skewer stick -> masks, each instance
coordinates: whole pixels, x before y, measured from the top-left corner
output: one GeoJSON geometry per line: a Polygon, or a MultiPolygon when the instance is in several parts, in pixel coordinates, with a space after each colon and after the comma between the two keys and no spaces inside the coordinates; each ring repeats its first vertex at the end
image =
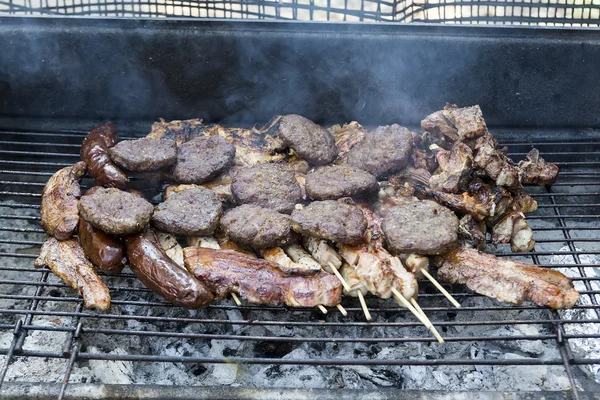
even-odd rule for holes
{"type": "Polygon", "coordinates": [[[421,271],[426,278],[430,280],[439,291],[457,308],[461,308],[461,304],[457,302],[450,293],[448,293],[446,289],[444,289],[440,283],[424,269],[419,270],[421,271]]]}
{"type": "Polygon", "coordinates": [[[410,302],[418,312],[420,312],[422,315],[432,326],[430,330],[438,341],[439,343],[443,343],[445,342],[435,327],[434,327],[429,319],[414,298],[410,298],[410,302]]]}
{"type": "Polygon", "coordinates": [[[422,324],[429,329],[432,327],[432,324],[417,311],[409,302],[397,289],[393,288],[392,289],[391,288],[392,292],[393,293],[395,298],[399,301],[416,316],[422,324]]]}
{"type": "Polygon", "coordinates": [[[329,262],[329,265],[334,274],[339,279],[343,286],[346,291],[350,293],[351,289],[349,285],[346,281],[341,275],[339,271],[337,269],[332,262],[329,262]]]}
{"type": "Polygon", "coordinates": [[[347,316],[347,312],[341,304],[340,304],[336,305],[336,306],[340,312],[343,316],[347,316]]]}
{"type": "Polygon", "coordinates": [[[357,294],[363,310],[365,316],[368,321],[372,320],[371,314],[370,313],[368,309],[363,295],[361,291],[359,290],[357,290],[357,294]]]}
{"type": "Polygon", "coordinates": [[[317,307],[318,307],[320,311],[324,314],[327,314],[328,312],[326,308],[322,305],[318,305],[317,307]]]}
{"type": "Polygon", "coordinates": [[[240,307],[242,304],[240,300],[236,294],[232,292],[231,291],[231,296],[238,307],[240,307]]]}

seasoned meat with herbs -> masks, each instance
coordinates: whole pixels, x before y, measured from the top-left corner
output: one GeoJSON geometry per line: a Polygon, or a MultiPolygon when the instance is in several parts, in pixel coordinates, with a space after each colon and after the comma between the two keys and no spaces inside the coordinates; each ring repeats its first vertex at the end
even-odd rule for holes
{"type": "Polygon", "coordinates": [[[306,191],[308,196],[316,200],[327,200],[360,195],[376,193],[379,187],[376,178],[369,173],[360,169],[346,165],[333,165],[331,166],[325,166],[309,173],[306,177],[306,191]]]}
{"type": "Polygon", "coordinates": [[[142,231],[147,226],[154,209],[152,204],[137,195],[114,188],[101,188],[92,194],[82,196],[79,203],[79,209],[81,218],[88,222],[93,226],[107,233],[117,235],[125,235],[142,231]]]}
{"type": "Polygon", "coordinates": [[[44,230],[50,235],[62,240],[72,237],[79,221],[78,200],[81,195],[79,181],[85,172],[87,165],[83,162],[78,162],[75,165],[63,168],[56,172],[47,182],[43,190],[40,212],[41,224],[44,230]]]}
{"type": "Polygon", "coordinates": [[[294,210],[292,214],[292,228],[299,233],[346,244],[359,244],[364,240],[363,236],[367,227],[367,223],[362,211],[357,206],[332,200],[327,200],[323,201],[316,201],[300,209],[294,210]]]}
{"type": "Polygon", "coordinates": [[[200,187],[188,189],[180,192],[171,193],[166,200],[157,206],[152,217],[152,223],[156,228],[165,232],[182,235],[201,236],[212,234],[218,225],[218,221],[222,214],[222,204],[215,193],[208,189],[200,187]]]}
{"type": "Polygon", "coordinates": [[[174,179],[180,183],[194,183],[199,184],[207,182],[229,168],[232,164],[235,156],[236,150],[235,146],[225,139],[218,136],[210,136],[206,137],[197,137],[179,146],[177,153],[177,162],[172,174],[174,179]]]}
{"type": "Polygon", "coordinates": [[[302,200],[302,190],[292,170],[284,166],[275,164],[262,164],[254,166],[240,169],[234,174],[231,189],[233,197],[238,204],[252,204],[273,209],[280,212],[289,214],[294,208],[295,204],[302,200]]]}
{"type": "Polygon", "coordinates": [[[147,138],[142,138],[135,140],[129,140],[120,142],[113,147],[109,149],[109,155],[114,162],[121,167],[131,171],[141,172],[157,170],[163,168],[173,165],[177,159],[176,141],[167,139],[155,140],[147,138]]]}
{"type": "Polygon", "coordinates": [[[333,162],[337,155],[337,149],[334,138],[326,129],[302,116],[293,114],[282,116],[279,122],[278,135],[283,141],[288,146],[301,158],[307,160],[310,164],[317,165],[327,164],[333,162]]]}
{"type": "Polygon", "coordinates": [[[459,108],[458,106],[451,104],[447,104],[444,109],[443,112],[444,117],[457,129],[459,140],[463,141],[476,138],[484,135],[487,131],[487,127],[480,108],[478,104],[470,107],[459,108]]]}
{"type": "Polygon", "coordinates": [[[396,124],[393,125],[380,127],[365,136],[361,142],[353,146],[351,150],[347,153],[347,163],[352,166],[362,169],[380,178],[398,172],[405,166],[409,160],[412,147],[412,135],[411,131],[396,124]]]}
{"type": "Polygon", "coordinates": [[[224,215],[221,221],[221,228],[225,234],[237,243],[257,249],[284,246],[295,241],[296,236],[291,229],[290,215],[280,213],[274,210],[253,205],[245,204],[230,210],[224,215]]]}
{"type": "Polygon", "coordinates": [[[392,252],[401,253],[411,253],[431,255],[442,254],[456,245],[459,224],[459,220],[452,211],[432,201],[425,200],[391,208],[386,214],[382,223],[382,227],[388,246],[392,252]]]}

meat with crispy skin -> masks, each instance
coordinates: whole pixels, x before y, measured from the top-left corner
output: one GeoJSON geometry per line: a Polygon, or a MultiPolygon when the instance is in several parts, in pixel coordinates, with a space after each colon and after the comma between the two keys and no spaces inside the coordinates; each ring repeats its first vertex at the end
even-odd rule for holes
{"type": "Polygon", "coordinates": [[[557,271],[542,268],[514,260],[500,258],[471,249],[462,247],[454,250],[436,259],[436,263],[440,266],[438,273],[438,279],[451,283],[461,283],[477,293],[506,302],[517,304],[522,304],[526,299],[540,306],[545,306],[555,309],[573,308],[579,297],[579,293],[574,290],[571,280],[557,271]]]}
{"type": "Polygon", "coordinates": [[[75,165],[63,168],[56,172],[47,182],[43,190],[40,212],[41,220],[41,224],[47,234],[55,237],[60,240],[67,239],[72,237],[79,221],[78,200],[81,195],[79,181],[85,172],[87,165],[83,162],[78,162],[75,165]]]}
{"type": "Polygon", "coordinates": [[[53,237],[47,237],[41,249],[40,256],[34,261],[34,266],[38,268],[48,266],[53,273],[73,288],[78,290],[79,294],[83,296],[84,306],[87,308],[96,308],[100,310],[109,310],[111,298],[109,290],[102,280],[96,272],[93,266],[86,258],[83,250],[77,238],[73,238],[65,240],[58,240],[53,237]]]}
{"type": "Polygon", "coordinates": [[[560,170],[556,164],[546,162],[540,155],[539,151],[534,148],[527,154],[526,159],[519,162],[518,166],[521,171],[521,179],[523,183],[538,185],[552,185],[555,181],[560,170]]]}

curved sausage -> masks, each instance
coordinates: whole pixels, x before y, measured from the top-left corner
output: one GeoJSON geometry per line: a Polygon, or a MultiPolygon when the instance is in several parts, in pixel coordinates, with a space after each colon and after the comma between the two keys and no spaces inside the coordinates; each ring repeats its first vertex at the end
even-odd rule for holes
{"type": "Polygon", "coordinates": [[[171,260],[161,246],[153,230],[149,229],[144,232],[133,235],[126,236],[125,241],[128,259],[132,270],[144,285],[173,304],[188,308],[197,308],[209,305],[215,298],[204,284],[195,278],[184,269],[171,260]]]}
{"type": "Polygon", "coordinates": [[[126,174],[113,163],[110,158],[108,153],[108,149],[116,144],[118,137],[117,127],[111,122],[95,127],[87,136],[84,140],[80,152],[80,156],[87,164],[89,174],[99,183],[104,186],[124,188],[129,181],[126,174]]]}

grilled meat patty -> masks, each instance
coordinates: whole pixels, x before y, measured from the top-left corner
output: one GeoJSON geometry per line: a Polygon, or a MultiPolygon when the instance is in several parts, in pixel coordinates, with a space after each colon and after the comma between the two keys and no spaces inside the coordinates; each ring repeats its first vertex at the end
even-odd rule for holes
{"type": "Polygon", "coordinates": [[[292,228],[296,232],[334,241],[345,244],[360,244],[363,240],[363,236],[367,227],[367,223],[362,211],[357,206],[332,200],[326,200],[324,201],[316,201],[301,209],[294,210],[292,214],[292,228]]]}
{"type": "Polygon", "coordinates": [[[459,220],[452,211],[432,201],[426,200],[424,201],[417,201],[391,208],[384,217],[382,227],[388,246],[392,252],[401,253],[411,253],[435,255],[444,253],[457,244],[459,220]]]}
{"type": "Polygon", "coordinates": [[[199,184],[207,182],[227,169],[232,165],[236,152],[235,146],[225,139],[219,136],[200,136],[180,145],[177,152],[177,162],[172,174],[174,179],[180,183],[194,183],[199,184]]]}
{"type": "Polygon", "coordinates": [[[173,165],[177,159],[176,141],[167,139],[155,140],[147,138],[140,138],[142,139],[124,141],[120,142],[108,150],[111,158],[117,165],[128,170],[133,171],[140,172],[156,170],[173,165]]]}
{"type": "Polygon", "coordinates": [[[405,128],[396,124],[389,126],[383,126],[368,134],[365,137],[361,142],[353,146],[347,154],[347,163],[352,166],[362,169],[374,175],[379,178],[398,172],[406,165],[410,157],[412,146],[412,132],[405,128]]]}
{"type": "Polygon", "coordinates": [[[82,196],[79,203],[80,216],[94,227],[100,229],[109,234],[122,235],[130,234],[142,231],[148,223],[153,212],[154,208],[148,201],[134,194],[113,188],[101,188],[92,194],[82,196]]]}
{"type": "Polygon", "coordinates": [[[334,138],[326,129],[304,117],[294,114],[290,114],[282,117],[279,122],[278,135],[283,141],[288,146],[301,158],[314,165],[321,165],[333,162],[337,155],[337,149],[334,138]]]}
{"type": "Polygon", "coordinates": [[[268,248],[282,246],[292,243],[296,238],[294,233],[291,229],[290,215],[280,213],[274,210],[253,205],[245,204],[230,210],[224,215],[221,221],[221,227],[224,233],[235,242],[257,249],[268,248]]]}
{"type": "Polygon", "coordinates": [[[253,204],[263,207],[270,208],[283,213],[291,213],[296,203],[302,200],[302,190],[296,179],[292,170],[284,166],[275,164],[263,164],[241,169],[234,174],[231,189],[234,200],[239,204],[253,204]]]}
{"type": "Polygon", "coordinates": [[[222,214],[222,205],[217,196],[213,191],[200,187],[188,189],[180,192],[171,193],[166,200],[157,206],[152,217],[152,224],[158,229],[169,233],[185,235],[195,235],[200,236],[212,234],[217,227],[219,219],[222,214]]]}
{"type": "Polygon", "coordinates": [[[333,165],[319,168],[309,173],[306,177],[306,191],[308,196],[316,200],[331,200],[340,198],[372,193],[376,193],[379,187],[376,178],[369,173],[360,169],[346,165],[333,165]]]}

